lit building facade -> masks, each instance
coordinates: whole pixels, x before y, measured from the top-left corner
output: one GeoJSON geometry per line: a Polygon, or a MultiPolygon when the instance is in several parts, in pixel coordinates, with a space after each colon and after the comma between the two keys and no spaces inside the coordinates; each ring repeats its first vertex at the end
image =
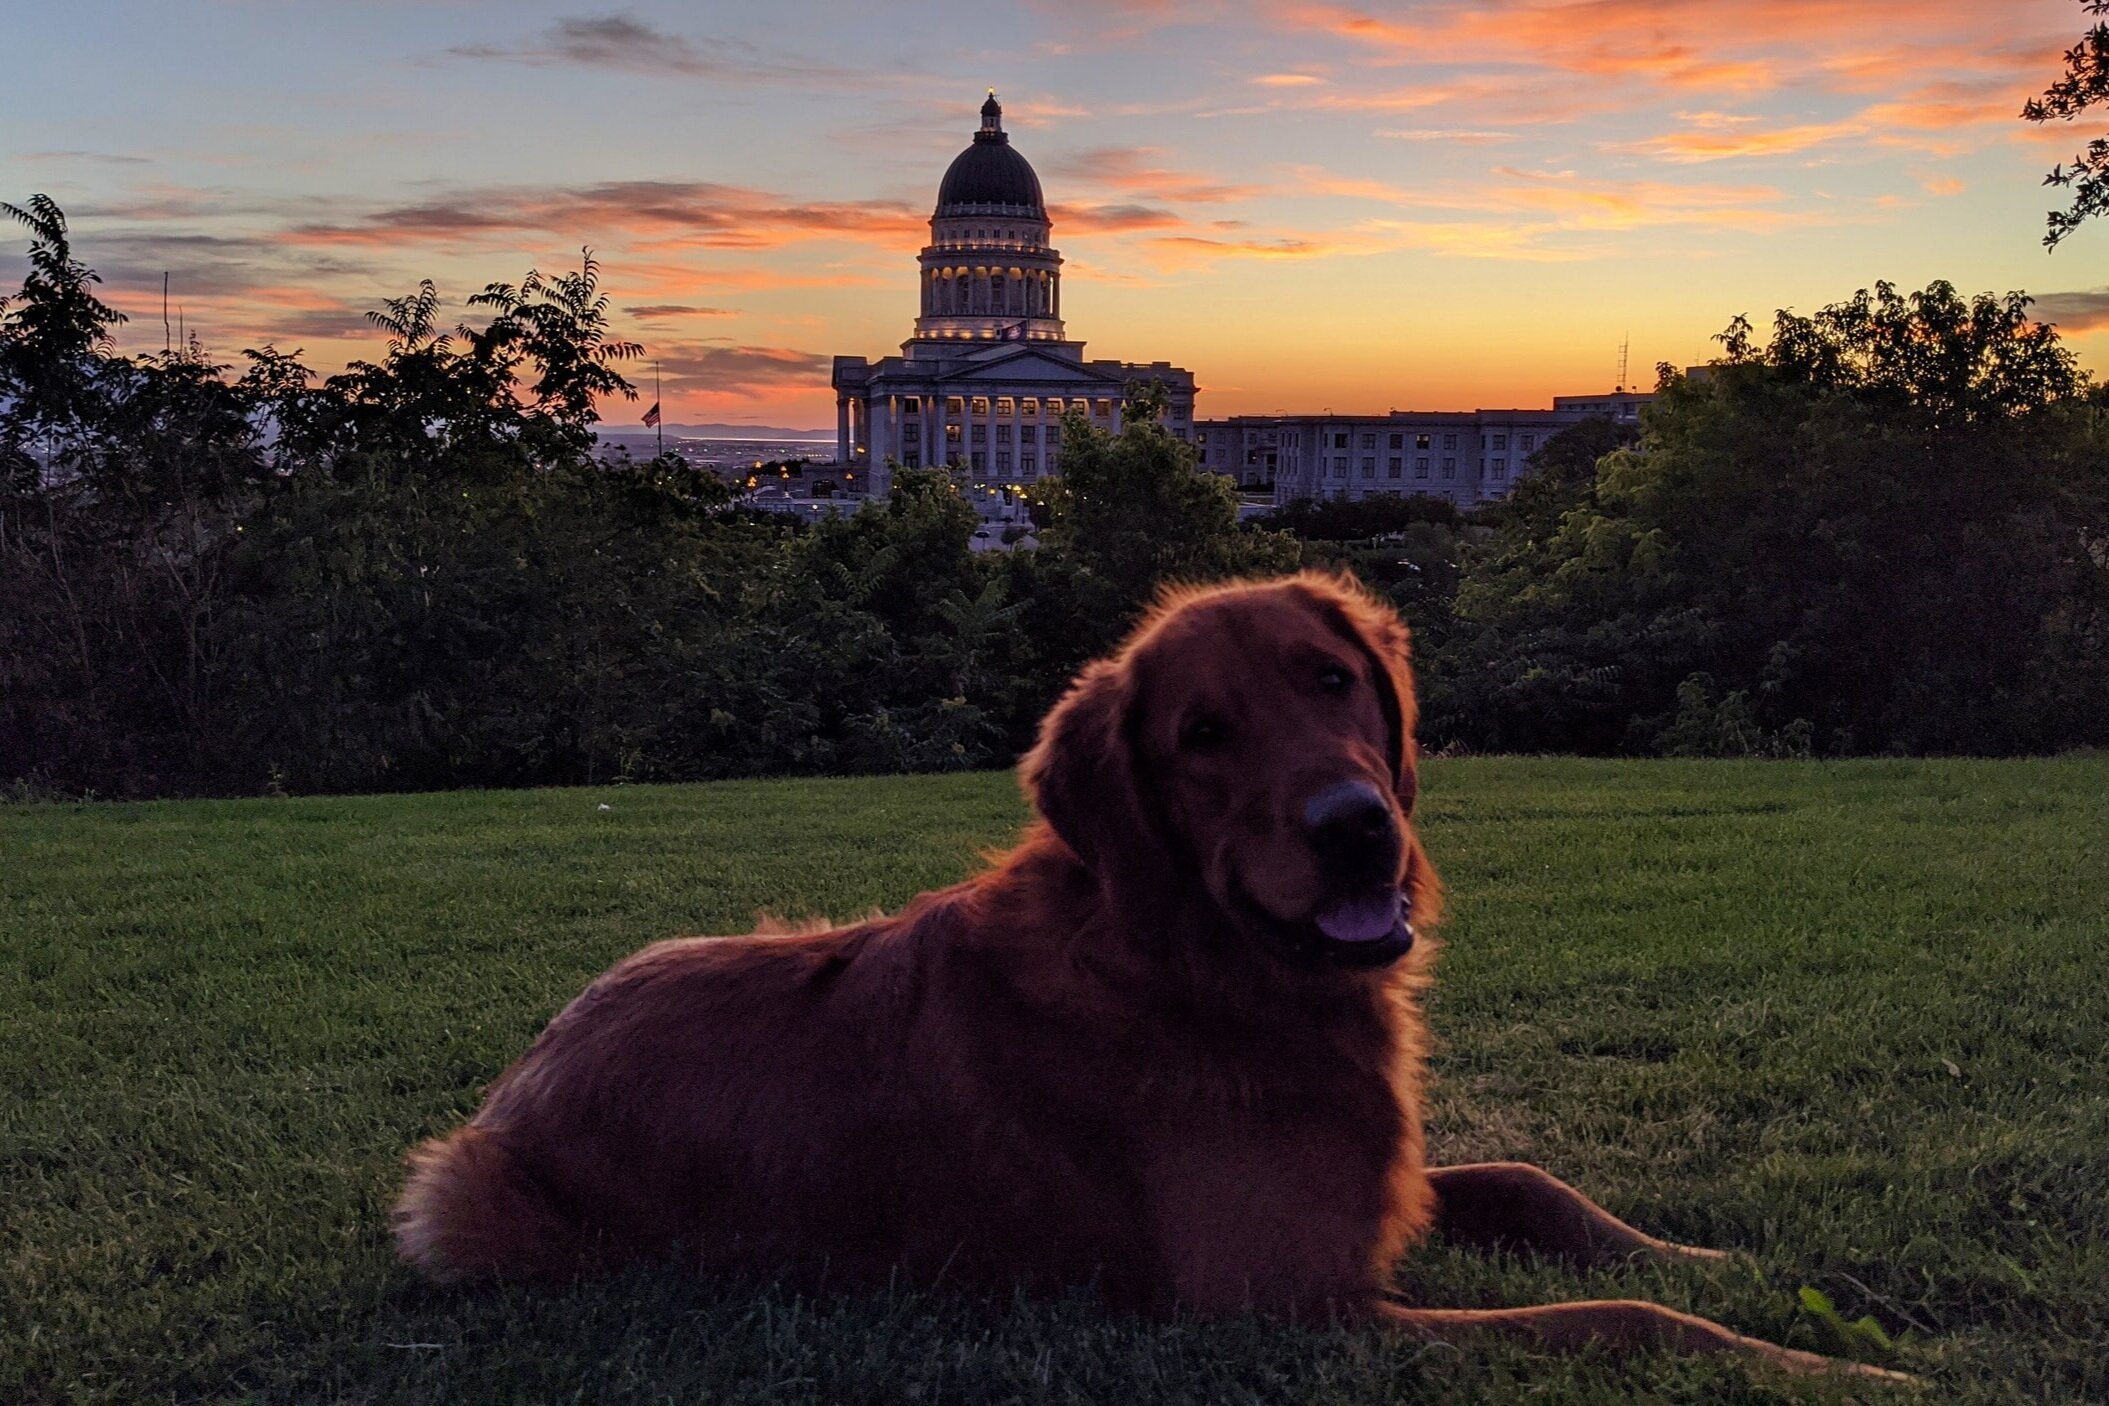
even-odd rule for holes
{"type": "Polygon", "coordinates": [[[1166,425],[1182,437],[1189,435],[1195,389],[1193,374],[1162,361],[1144,364],[1084,359],[1084,343],[1068,340],[1062,315],[1061,255],[1050,243],[1051,227],[1036,172],[1010,144],[993,90],[982,108],[980,130],[942,177],[928,245],[918,255],[920,312],[900,357],[835,357],[832,380],[838,407],[837,459],[859,474],[871,495],[886,492],[889,465],[956,467],[987,485],[1027,485],[1056,470],[1062,416],[1080,410],[1100,429],[1117,430],[1125,387],[1130,380],[1159,381],[1167,393],[1166,425]]]}
{"type": "Polygon", "coordinates": [[[1195,423],[1193,436],[1202,468],[1234,478],[1243,489],[1271,490],[1278,505],[1304,498],[1364,498],[1388,494],[1439,497],[1465,508],[1504,497],[1526,470],[1531,455],[1559,431],[1597,417],[1632,424],[1651,394],[1618,392],[1609,395],[1557,397],[1551,410],[1495,409],[1460,412],[1393,411],[1383,415],[1239,416],[1195,423]]]}

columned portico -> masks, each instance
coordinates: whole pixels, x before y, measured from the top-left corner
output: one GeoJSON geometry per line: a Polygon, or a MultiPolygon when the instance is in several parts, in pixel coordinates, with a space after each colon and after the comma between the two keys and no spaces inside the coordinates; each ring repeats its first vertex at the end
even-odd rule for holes
{"type": "Polygon", "coordinates": [[[989,487],[1024,487],[1059,468],[1059,445],[1050,441],[1066,412],[1083,408],[1100,428],[1113,430],[1130,381],[1155,381],[1167,391],[1166,426],[1183,438],[1190,436],[1195,388],[1193,374],[1162,361],[1145,364],[1085,359],[1083,342],[1069,340],[1062,318],[1060,253],[1050,244],[1051,228],[1038,177],[1003,129],[1001,108],[992,90],[982,108],[980,128],[941,181],[929,242],[918,255],[917,320],[898,357],[835,357],[833,382],[838,394],[838,458],[869,469],[859,477],[869,494],[885,493],[893,466],[953,466],[969,483],[989,487]]]}

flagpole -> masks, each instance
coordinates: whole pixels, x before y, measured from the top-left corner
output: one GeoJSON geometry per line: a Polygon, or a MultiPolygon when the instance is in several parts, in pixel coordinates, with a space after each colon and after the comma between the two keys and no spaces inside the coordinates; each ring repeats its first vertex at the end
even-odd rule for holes
{"type": "Polygon", "coordinates": [[[656,437],[656,456],[663,456],[663,402],[660,381],[660,362],[655,359],[655,409],[660,411],[658,422],[654,425],[656,437]]]}

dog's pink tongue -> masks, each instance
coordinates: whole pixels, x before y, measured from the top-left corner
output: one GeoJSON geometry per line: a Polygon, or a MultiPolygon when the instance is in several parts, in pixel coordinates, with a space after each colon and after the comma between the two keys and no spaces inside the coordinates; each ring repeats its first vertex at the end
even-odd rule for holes
{"type": "Polygon", "coordinates": [[[1321,931],[1330,939],[1342,942],[1373,942],[1388,936],[1393,930],[1399,918],[1399,898],[1395,891],[1386,892],[1348,899],[1320,912],[1315,920],[1321,931]]]}

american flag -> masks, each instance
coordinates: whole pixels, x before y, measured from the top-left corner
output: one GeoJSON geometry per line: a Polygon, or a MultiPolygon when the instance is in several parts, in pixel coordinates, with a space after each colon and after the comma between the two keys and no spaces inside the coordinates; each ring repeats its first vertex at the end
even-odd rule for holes
{"type": "Polygon", "coordinates": [[[661,421],[661,411],[659,402],[656,401],[644,415],[642,422],[646,427],[657,427],[661,421]]]}

